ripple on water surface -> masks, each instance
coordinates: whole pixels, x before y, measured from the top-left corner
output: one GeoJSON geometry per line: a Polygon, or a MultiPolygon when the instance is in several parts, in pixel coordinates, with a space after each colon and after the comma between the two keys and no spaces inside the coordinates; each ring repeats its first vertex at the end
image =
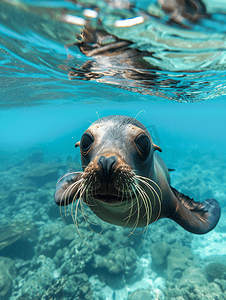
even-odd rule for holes
{"type": "MultiPolygon", "coordinates": [[[[1,46],[0,55],[0,76],[5,95],[1,100],[3,105],[21,105],[25,102],[29,104],[40,103],[44,101],[84,101],[84,87],[88,91],[92,90],[92,99],[102,101],[107,97],[102,92],[103,85],[108,93],[117,92],[120,87],[122,95],[127,95],[129,90],[144,95],[149,99],[165,98],[181,102],[192,102],[204,100],[225,94],[225,59],[226,3],[219,1],[186,1],[183,6],[176,0],[174,6],[163,0],[153,1],[113,1],[109,0],[89,1],[85,0],[75,1],[17,1],[1,0],[0,25],[1,46]],[[18,83],[20,79],[20,96],[12,100],[8,91],[19,91],[18,83]],[[24,85],[22,91],[21,84],[22,77],[24,85]]],[[[108,97],[114,101],[124,101],[125,97],[108,97]]]]}

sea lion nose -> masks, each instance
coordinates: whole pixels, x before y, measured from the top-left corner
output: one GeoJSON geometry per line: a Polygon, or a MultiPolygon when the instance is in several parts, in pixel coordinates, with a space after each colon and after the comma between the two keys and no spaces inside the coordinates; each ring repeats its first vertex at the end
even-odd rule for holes
{"type": "Polygon", "coordinates": [[[102,156],[100,156],[97,161],[97,163],[101,166],[102,170],[102,173],[103,179],[107,185],[110,181],[112,176],[112,167],[117,161],[117,157],[115,156],[108,157],[102,156]]]}

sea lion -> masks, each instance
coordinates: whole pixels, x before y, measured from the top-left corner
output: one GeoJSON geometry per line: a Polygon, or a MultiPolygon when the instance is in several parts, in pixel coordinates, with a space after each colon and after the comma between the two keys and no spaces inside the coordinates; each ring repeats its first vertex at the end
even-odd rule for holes
{"type": "Polygon", "coordinates": [[[96,215],[103,220],[112,224],[134,228],[147,226],[161,218],[170,218],[188,231],[197,234],[203,234],[212,230],[219,221],[221,210],[219,204],[215,199],[208,199],[201,203],[189,198],[170,186],[170,178],[168,170],[162,159],[155,151],[162,151],[160,147],[154,144],[148,131],[142,123],[133,118],[120,115],[114,115],[99,119],[90,126],[83,134],[80,142],[76,143],[75,147],[80,147],[83,172],[76,172],[68,173],[61,178],[56,185],[55,201],[59,206],[64,206],[76,201],[76,212],[79,204],[86,203],[96,215]]]}

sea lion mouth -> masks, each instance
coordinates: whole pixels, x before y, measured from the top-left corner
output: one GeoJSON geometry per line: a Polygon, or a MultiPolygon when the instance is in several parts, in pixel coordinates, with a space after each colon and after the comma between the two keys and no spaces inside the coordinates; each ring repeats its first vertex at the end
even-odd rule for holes
{"type": "Polygon", "coordinates": [[[123,200],[123,198],[115,195],[107,194],[103,195],[101,194],[97,194],[94,196],[92,197],[95,198],[95,199],[103,202],[112,204],[122,202],[123,200]]]}
{"type": "Polygon", "coordinates": [[[130,199],[134,196],[133,193],[127,194],[129,193],[123,192],[118,192],[118,194],[114,193],[98,193],[98,192],[91,196],[95,199],[105,203],[112,204],[116,204],[128,201],[130,199]]]}

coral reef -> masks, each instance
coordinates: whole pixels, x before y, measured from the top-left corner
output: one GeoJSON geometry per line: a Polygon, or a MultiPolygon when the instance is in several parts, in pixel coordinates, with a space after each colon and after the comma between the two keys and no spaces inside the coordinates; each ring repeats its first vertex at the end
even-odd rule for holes
{"type": "Polygon", "coordinates": [[[193,256],[189,248],[185,246],[180,245],[179,243],[175,243],[171,245],[168,244],[164,242],[159,242],[161,243],[156,243],[151,246],[151,252],[153,260],[153,262],[159,269],[159,267],[166,270],[166,275],[168,280],[172,281],[176,279],[180,279],[182,276],[184,271],[188,268],[192,266],[194,266],[193,257],[193,256]]]}
{"type": "Polygon", "coordinates": [[[212,281],[217,278],[220,279],[225,279],[226,281],[226,264],[221,263],[217,262],[208,264],[205,268],[205,272],[209,281],[212,281]]]}
{"type": "Polygon", "coordinates": [[[134,249],[130,247],[127,247],[115,250],[111,250],[106,256],[96,255],[95,258],[95,268],[106,268],[108,274],[105,276],[103,276],[103,270],[101,273],[102,281],[104,280],[110,286],[115,288],[119,288],[119,287],[123,288],[126,283],[131,283],[131,281],[135,281],[142,276],[142,270],[138,267],[137,262],[137,257],[136,253],[134,249]]]}
{"type": "MultiPolygon", "coordinates": [[[[12,158],[13,163],[3,166],[1,173],[3,179],[0,183],[0,199],[1,203],[0,230],[0,298],[6,300],[34,300],[61,299],[68,300],[72,299],[99,300],[113,299],[118,300],[126,299],[130,300],[145,299],[173,300],[226,299],[226,284],[224,259],[226,254],[224,245],[225,237],[226,219],[223,218],[216,230],[203,237],[190,234],[184,230],[171,220],[160,220],[152,224],[143,233],[143,228],[137,229],[131,235],[128,229],[105,223],[99,219],[84,205],[85,219],[81,212],[76,218],[78,229],[71,218],[75,216],[70,206],[61,210],[55,204],[53,198],[56,181],[67,169],[67,165],[74,166],[78,163],[68,156],[66,163],[61,163],[62,159],[51,154],[48,158],[43,150],[36,150],[28,155],[27,159],[22,154],[22,159],[12,158]]],[[[225,175],[221,173],[219,178],[213,177],[211,169],[205,173],[196,162],[196,167],[192,168],[193,176],[187,175],[187,170],[190,166],[190,156],[186,162],[183,156],[183,161],[178,160],[178,165],[174,166],[178,171],[172,174],[175,185],[188,191],[189,185],[189,195],[207,196],[211,184],[218,188],[218,195],[223,198],[225,194],[224,187],[218,183],[225,175]],[[206,181],[207,176],[211,176],[210,184],[206,181]]],[[[211,187],[215,196],[216,189],[211,187]]]]}
{"type": "Polygon", "coordinates": [[[207,285],[202,285],[202,286],[192,283],[187,283],[186,285],[180,286],[180,288],[172,284],[169,284],[167,288],[166,295],[166,299],[177,300],[201,300],[205,299],[210,300],[224,300],[225,298],[225,291],[222,291],[219,285],[215,283],[211,283],[207,285]]]}

